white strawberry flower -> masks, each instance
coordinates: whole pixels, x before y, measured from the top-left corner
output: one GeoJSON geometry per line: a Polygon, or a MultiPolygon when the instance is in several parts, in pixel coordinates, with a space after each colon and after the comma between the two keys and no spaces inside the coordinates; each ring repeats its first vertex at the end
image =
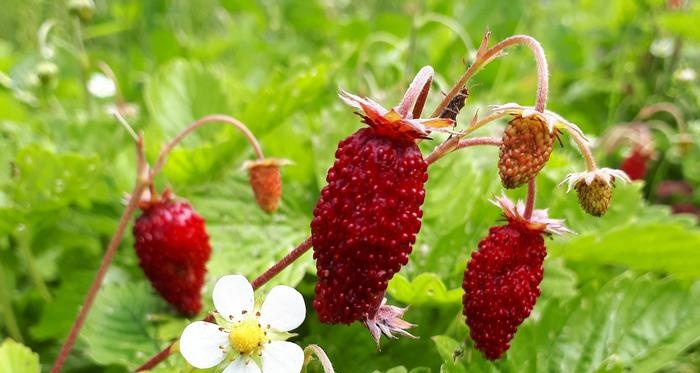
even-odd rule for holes
{"type": "Polygon", "coordinates": [[[203,321],[195,321],[185,328],[180,339],[180,351],[184,358],[194,367],[204,369],[213,367],[223,362],[227,364],[222,373],[300,373],[304,360],[304,353],[300,346],[285,340],[293,335],[287,332],[298,327],[305,320],[306,308],[302,295],[293,288],[282,285],[272,288],[261,306],[256,306],[254,299],[254,290],[246,278],[240,275],[228,275],[219,279],[214,288],[212,296],[216,310],[216,324],[203,321]]]}

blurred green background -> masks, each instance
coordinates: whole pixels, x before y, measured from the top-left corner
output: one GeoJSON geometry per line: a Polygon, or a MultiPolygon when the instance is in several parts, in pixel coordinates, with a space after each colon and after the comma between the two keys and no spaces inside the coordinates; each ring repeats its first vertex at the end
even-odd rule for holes
{"type": "MultiPolygon", "coordinates": [[[[107,111],[117,105],[136,129],[144,131],[149,159],[154,159],[161,144],[200,116],[215,113],[232,115],[247,123],[260,139],[266,154],[295,162],[283,170],[284,194],[280,212],[270,216],[258,210],[240,165],[253,154],[239,134],[215,123],[190,136],[173,154],[157,183],[189,201],[206,219],[214,250],[204,297],[209,310],[211,285],[222,274],[241,273],[252,279],[307,236],[312,211],[338,142],[361,126],[356,116],[336,98],[339,86],[389,106],[395,105],[416,71],[429,63],[437,72],[427,108],[431,110],[468,64],[485,31],[490,30],[492,43],[521,32],[540,40],[550,63],[550,108],[580,126],[596,144],[605,144],[608,128],[643,122],[653,141],[644,179],[629,185],[618,184],[610,212],[600,219],[581,213],[574,195],[557,186],[567,173],[583,170],[584,165],[567,136],[538,179],[540,208],[549,208],[552,216],[564,219],[578,235],[551,239],[541,296],[533,314],[520,329],[507,356],[496,364],[484,361],[473,347],[461,314],[461,279],[469,254],[491,226],[499,223],[499,212],[486,198],[502,192],[496,171],[496,149],[476,148],[456,152],[431,167],[423,227],[409,264],[390,284],[389,297],[394,304],[412,305],[405,318],[415,323],[418,340],[384,341],[379,353],[362,325],[328,326],[320,324],[311,308],[295,342],[323,346],[339,372],[700,372],[700,231],[696,223],[700,198],[700,109],[700,4],[693,1],[632,0],[546,1],[336,1],[96,0],[93,15],[82,20],[70,9],[83,1],[2,0],[0,23],[0,338],[0,372],[47,371],[67,334],[122,210],[121,196],[133,186],[135,157],[131,139],[107,111]],[[645,118],[639,111],[658,102],[670,102],[688,127],[683,133],[667,111],[645,118]],[[95,79],[109,65],[119,85],[114,95],[95,79]],[[659,198],[657,189],[666,182],[679,187],[659,198]],[[672,215],[681,203],[689,214],[672,215]]],[[[188,321],[176,315],[152,290],[141,272],[127,234],[64,372],[122,372],[135,368],[179,334],[188,321]]],[[[476,111],[485,114],[489,105],[510,102],[533,105],[536,85],[535,63],[528,49],[516,47],[481,71],[470,83],[470,97],[457,125],[463,129],[476,111]]],[[[311,254],[305,255],[272,282],[296,286],[310,303],[315,279],[311,254]]],[[[601,166],[616,168],[640,144],[624,140],[614,146],[593,149],[601,166]]],[[[172,356],[157,371],[188,371],[183,358],[172,356]]],[[[477,135],[500,136],[504,122],[481,129],[477,135]]],[[[442,138],[420,143],[427,154],[442,138]]],[[[308,372],[320,372],[320,365],[312,362],[308,372]]]]}

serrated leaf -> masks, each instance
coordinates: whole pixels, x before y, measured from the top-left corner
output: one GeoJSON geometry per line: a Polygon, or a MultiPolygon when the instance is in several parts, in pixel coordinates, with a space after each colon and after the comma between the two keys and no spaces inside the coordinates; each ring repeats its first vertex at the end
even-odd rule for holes
{"type": "Polygon", "coordinates": [[[630,268],[642,271],[660,271],[672,274],[680,278],[695,278],[700,277],[700,255],[697,255],[700,247],[700,230],[693,228],[689,228],[684,224],[671,221],[623,226],[604,233],[590,233],[578,236],[565,241],[557,240],[551,244],[550,253],[556,257],[562,257],[569,260],[601,264],[605,263],[623,265],[630,268]]]}
{"type": "Polygon", "coordinates": [[[675,357],[694,343],[700,342],[700,282],[689,287],[669,279],[660,280],[650,275],[638,277],[626,273],[615,278],[601,287],[593,283],[588,286],[580,297],[570,301],[548,303],[535,320],[532,316],[519,329],[505,357],[495,362],[487,362],[474,348],[468,348],[461,363],[472,372],[560,372],[620,371],[621,367],[626,371],[653,372],[672,362],[675,357]]]}
{"type": "Polygon", "coordinates": [[[32,350],[25,346],[8,338],[4,340],[0,347],[0,372],[7,373],[36,373],[40,372],[39,355],[33,352],[32,350]]]}
{"type": "Polygon", "coordinates": [[[102,365],[119,364],[134,369],[150,356],[158,352],[168,341],[161,340],[156,327],[150,320],[151,315],[164,312],[169,309],[162,300],[155,295],[150,285],[145,282],[132,283],[115,283],[105,284],[99,293],[81,333],[81,337],[86,343],[85,353],[91,357],[94,361],[102,365]]]}

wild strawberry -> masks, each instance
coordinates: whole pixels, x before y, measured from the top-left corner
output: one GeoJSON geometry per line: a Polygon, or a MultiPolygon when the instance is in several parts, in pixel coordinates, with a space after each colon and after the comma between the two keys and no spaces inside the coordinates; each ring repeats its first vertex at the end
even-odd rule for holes
{"type": "Polygon", "coordinates": [[[516,115],[508,124],[503,134],[498,164],[500,178],[505,188],[512,189],[527,183],[537,175],[547,162],[551,154],[554,136],[549,130],[545,121],[542,117],[535,115],[527,117],[516,115]]]}
{"type": "Polygon", "coordinates": [[[136,220],[133,228],[134,246],[142,269],[154,288],[172,305],[181,313],[188,316],[195,316],[201,310],[201,289],[204,283],[207,262],[211,254],[211,250],[204,220],[196,213],[188,203],[171,199],[167,191],[163,197],[142,205],[143,214],[136,220]]]}
{"type": "Polygon", "coordinates": [[[599,217],[605,214],[609,208],[612,197],[612,191],[614,187],[616,178],[626,182],[630,182],[629,178],[623,171],[606,168],[591,171],[569,174],[562,183],[568,182],[568,192],[572,187],[576,190],[580,206],[584,211],[591,215],[599,217]]]}
{"type": "Polygon", "coordinates": [[[514,116],[506,127],[502,138],[498,165],[500,178],[505,188],[512,189],[527,183],[539,173],[546,163],[551,155],[553,141],[558,135],[559,128],[565,127],[583,136],[581,130],[574,124],[564,119],[557,114],[549,111],[542,113],[531,108],[511,103],[493,107],[494,114],[510,114],[514,116]]]}
{"type": "Polygon", "coordinates": [[[285,161],[274,159],[267,159],[247,162],[244,166],[248,171],[250,184],[254,193],[257,203],[265,212],[272,213],[276,211],[281,197],[282,189],[282,182],[280,172],[280,166],[287,163],[285,161]]]}
{"type": "Polygon", "coordinates": [[[341,141],[336,152],[336,161],[327,174],[328,184],[322,191],[314,212],[311,230],[318,277],[313,305],[323,323],[347,323],[363,320],[371,330],[397,331],[388,314],[399,317],[402,312],[379,312],[388,282],[401,267],[406,264],[421,223],[422,212],[421,207],[425,197],[424,184],[427,179],[426,166],[415,140],[426,138],[431,128],[448,126],[453,122],[448,119],[418,119],[432,77],[432,68],[426,67],[419,72],[398,107],[388,110],[371,100],[341,91],[340,98],[349,105],[362,110],[363,122],[369,125],[341,141]]]}
{"type": "Polygon", "coordinates": [[[463,286],[465,293],[463,297],[464,312],[467,324],[470,328],[470,335],[478,349],[490,360],[499,359],[510,346],[510,342],[519,326],[529,315],[540,293],[539,285],[543,275],[543,261],[546,255],[543,235],[550,233],[560,233],[569,232],[560,220],[549,219],[544,210],[535,210],[531,219],[525,219],[522,215],[525,206],[520,202],[517,207],[504,196],[495,201],[504,211],[508,224],[491,228],[487,237],[479,243],[478,250],[473,252],[464,275],[463,286]]]}
{"type": "Polygon", "coordinates": [[[635,148],[621,163],[620,168],[623,171],[629,176],[631,180],[641,180],[645,179],[648,167],[648,164],[651,158],[648,154],[639,149],[635,148]]]}

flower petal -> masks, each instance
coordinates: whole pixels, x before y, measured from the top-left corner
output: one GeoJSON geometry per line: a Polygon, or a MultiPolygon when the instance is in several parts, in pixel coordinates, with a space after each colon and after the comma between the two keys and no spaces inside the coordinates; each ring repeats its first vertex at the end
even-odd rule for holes
{"type": "Polygon", "coordinates": [[[304,353],[300,346],[293,343],[285,341],[275,341],[264,346],[262,352],[262,365],[264,373],[293,373],[300,372],[303,365],[304,357],[304,353]]]}
{"type": "Polygon", "coordinates": [[[352,107],[356,108],[361,109],[366,112],[369,110],[373,110],[379,117],[384,115],[389,111],[383,107],[383,106],[372,100],[368,98],[363,98],[350,93],[341,89],[339,93],[339,96],[343,102],[352,107]]]}
{"type": "Polygon", "coordinates": [[[267,296],[260,310],[260,322],[263,327],[269,326],[273,329],[279,331],[288,331],[297,328],[304,321],[306,313],[306,309],[303,297],[297,290],[288,286],[280,285],[273,288],[267,296]]]}
{"type": "Polygon", "coordinates": [[[230,364],[228,366],[222,373],[261,373],[260,367],[251,359],[247,359],[243,357],[239,357],[230,364]]]}
{"type": "Polygon", "coordinates": [[[216,284],[213,291],[213,300],[216,310],[227,319],[232,320],[241,320],[243,314],[249,312],[253,312],[254,302],[254,292],[252,287],[246,278],[240,275],[228,275],[219,279],[216,284]]]}
{"type": "Polygon", "coordinates": [[[220,330],[220,328],[217,324],[201,321],[195,321],[187,326],[184,330],[180,339],[180,351],[184,358],[193,366],[200,369],[206,369],[217,365],[224,359],[225,351],[219,346],[228,346],[228,334],[220,330]]]}

